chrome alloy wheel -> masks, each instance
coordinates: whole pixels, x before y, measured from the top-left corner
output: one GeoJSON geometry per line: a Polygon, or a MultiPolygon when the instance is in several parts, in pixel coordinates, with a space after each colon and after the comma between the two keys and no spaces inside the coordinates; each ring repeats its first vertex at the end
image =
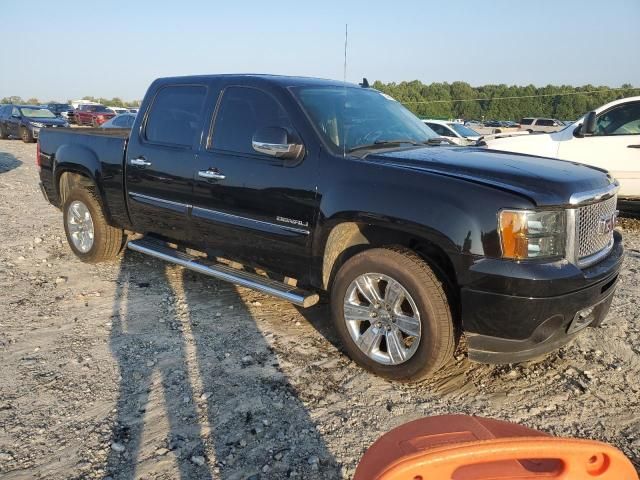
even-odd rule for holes
{"type": "Polygon", "coordinates": [[[386,365],[398,365],[410,359],[416,353],[421,337],[421,325],[420,314],[414,300],[405,288],[396,280],[386,275],[377,273],[368,273],[358,276],[349,286],[344,297],[344,318],[348,330],[353,340],[363,353],[376,362],[386,365]]]}
{"type": "Polygon", "coordinates": [[[90,211],[84,203],[76,200],[69,204],[67,212],[67,226],[70,237],[76,249],[82,253],[86,253],[92,248],[94,241],[94,226],[90,211]]]}

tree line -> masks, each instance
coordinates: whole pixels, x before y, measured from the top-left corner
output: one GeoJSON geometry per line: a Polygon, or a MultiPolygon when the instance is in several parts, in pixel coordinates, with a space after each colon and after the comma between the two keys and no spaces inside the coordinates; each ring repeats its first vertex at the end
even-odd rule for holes
{"type": "Polygon", "coordinates": [[[390,83],[374,82],[373,87],[395,98],[420,117],[445,119],[462,118],[466,120],[509,120],[518,121],[524,117],[547,117],[565,120],[575,120],[587,112],[613,100],[640,94],[640,88],[636,88],[629,84],[624,84],[619,89],[603,86],[585,85],[577,87],[565,85],[558,86],[550,85],[539,87],[532,85],[523,86],[489,85],[474,87],[465,82],[441,83],[424,84],[417,80],[408,82],[390,83]]]}
{"type": "MultiPolygon", "coordinates": [[[[110,99],[102,97],[84,96],[82,100],[92,101],[103,105],[119,107],[139,107],[141,102],[140,100],[126,101],[118,97],[114,97],[110,99]]],[[[57,100],[41,101],[37,98],[32,97],[26,100],[19,96],[10,96],[8,97],[4,97],[0,99],[0,104],[21,104],[36,105],[52,103],[66,103],[70,104],[72,100],[66,100],[66,102],[62,102],[57,100]]]]}
{"type": "MultiPolygon", "coordinates": [[[[567,85],[537,87],[533,85],[521,86],[510,86],[503,84],[474,87],[463,81],[424,84],[417,80],[392,83],[373,82],[373,87],[395,98],[420,117],[448,119],[457,118],[481,120],[509,120],[518,121],[524,117],[549,117],[564,120],[575,120],[587,112],[599,106],[614,100],[640,94],[640,89],[629,84],[624,84],[619,88],[589,85],[576,87],[567,85]]],[[[123,107],[140,107],[140,100],[125,101],[118,97],[109,98],[85,96],[84,100],[92,101],[105,105],[123,107]]],[[[42,102],[36,98],[31,98],[25,101],[20,97],[12,96],[0,99],[0,104],[8,103],[23,104],[62,103],[55,101],[42,102]]]]}

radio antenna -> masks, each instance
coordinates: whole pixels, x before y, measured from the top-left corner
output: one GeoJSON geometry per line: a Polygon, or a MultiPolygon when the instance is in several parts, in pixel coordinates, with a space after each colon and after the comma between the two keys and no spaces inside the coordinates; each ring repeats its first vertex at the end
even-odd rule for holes
{"type": "Polygon", "coordinates": [[[347,78],[347,58],[348,36],[348,24],[345,24],[344,56],[343,80],[344,90],[344,100],[343,109],[342,128],[343,158],[347,157],[346,156],[346,137],[345,124],[346,102],[347,90],[346,86],[347,78]]]}

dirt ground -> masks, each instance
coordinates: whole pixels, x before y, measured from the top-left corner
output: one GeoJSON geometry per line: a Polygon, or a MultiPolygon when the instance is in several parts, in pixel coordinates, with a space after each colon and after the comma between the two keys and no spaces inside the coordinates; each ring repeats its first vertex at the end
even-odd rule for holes
{"type": "Polygon", "coordinates": [[[210,479],[349,478],[366,448],[383,433],[409,420],[435,414],[466,413],[514,421],[558,435],[600,439],[618,446],[640,467],[640,221],[622,220],[627,255],[613,307],[602,329],[587,329],[575,342],[539,362],[508,366],[492,366],[470,363],[461,349],[453,365],[440,377],[419,385],[393,384],[362,371],[338,350],[331,332],[326,304],[304,311],[282,301],[195,274],[128,251],[119,262],[94,266],[78,262],[66,244],[59,211],[45,202],[37,186],[35,147],[16,140],[0,140],[0,476],[5,480],[33,478],[60,479],[99,478],[124,479],[210,479]]]}

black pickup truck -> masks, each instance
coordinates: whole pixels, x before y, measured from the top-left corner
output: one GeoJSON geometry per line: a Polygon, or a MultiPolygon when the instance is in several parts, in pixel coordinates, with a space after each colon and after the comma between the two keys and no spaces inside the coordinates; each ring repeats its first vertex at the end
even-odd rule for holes
{"type": "Polygon", "coordinates": [[[214,75],[158,79],[150,87],[131,131],[48,129],[41,132],[38,153],[42,191],[50,203],[60,208],[70,248],[84,262],[97,262],[115,258],[124,247],[308,307],[318,302],[320,292],[329,292],[334,324],[347,352],[359,364],[379,374],[397,380],[419,380],[445,365],[463,333],[472,361],[511,363],[539,356],[571,340],[582,328],[600,323],[608,312],[623,257],[622,237],[615,229],[617,184],[605,171],[569,162],[486,150],[442,145],[434,133],[394,99],[373,89],[328,80],[262,75],[214,75]]]}

